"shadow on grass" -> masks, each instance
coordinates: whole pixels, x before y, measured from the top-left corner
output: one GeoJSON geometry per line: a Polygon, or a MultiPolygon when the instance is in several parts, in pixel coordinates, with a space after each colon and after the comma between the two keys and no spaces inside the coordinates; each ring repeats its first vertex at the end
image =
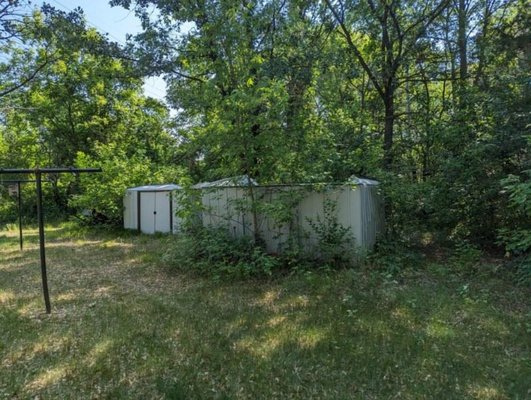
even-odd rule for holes
{"type": "MultiPolygon", "coordinates": [[[[524,325],[525,313],[503,310],[488,297],[465,296],[453,286],[447,286],[436,280],[415,280],[401,284],[369,279],[366,274],[349,272],[291,277],[281,282],[257,283],[218,283],[182,275],[171,276],[144,262],[146,255],[160,252],[160,240],[142,237],[133,237],[117,242],[88,238],[78,243],[58,243],[50,248],[50,258],[54,263],[52,287],[54,311],[50,317],[41,314],[40,293],[16,299],[10,295],[0,302],[0,353],[1,357],[0,397],[87,398],[263,399],[280,398],[317,399],[446,398],[525,398],[528,388],[528,349],[524,325]]],[[[17,276],[0,269],[0,296],[17,283],[17,276]]],[[[524,293],[516,293],[516,298],[527,306],[524,293]]],[[[21,264],[21,271],[32,268],[30,261],[21,264]]]]}

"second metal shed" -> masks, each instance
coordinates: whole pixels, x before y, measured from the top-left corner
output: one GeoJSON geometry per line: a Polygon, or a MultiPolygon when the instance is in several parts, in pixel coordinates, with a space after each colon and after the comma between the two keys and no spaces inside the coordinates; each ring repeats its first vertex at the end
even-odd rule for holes
{"type": "Polygon", "coordinates": [[[180,185],[172,184],[166,184],[164,185],[149,185],[136,187],[127,189],[124,198],[124,228],[137,230],[148,234],[152,234],[156,232],[167,233],[175,233],[179,231],[181,223],[180,219],[176,216],[177,202],[174,192],[181,189],[180,185]]]}

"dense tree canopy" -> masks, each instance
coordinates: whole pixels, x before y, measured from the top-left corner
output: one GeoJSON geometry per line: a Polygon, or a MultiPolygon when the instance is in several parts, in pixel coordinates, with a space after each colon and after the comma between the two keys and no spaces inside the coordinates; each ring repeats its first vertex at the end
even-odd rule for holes
{"type": "Polygon", "coordinates": [[[105,174],[97,178],[100,186],[113,186],[114,195],[108,195],[103,191],[89,201],[86,196],[75,196],[79,189],[79,178],[59,180],[52,176],[48,192],[58,209],[66,210],[69,201],[78,206],[98,209],[110,218],[119,220],[121,216],[118,193],[128,186],[152,180],[164,181],[175,174],[176,168],[170,171],[176,142],[170,134],[167,108],[158,101],[145,97],[142,92],[142,81],[130,63],[122,57],[120,49],[95,30],[87,27],[80,10],[64,13],[47,6],[22,20],[18,39],[24,46],[11,42],[6,44],[6,53],[10,57],[5,64],[4,82],[8,82],[14,71],[34,71],[34,76],[17,90],[5,96],[0,137],[0,162],[1,166],[29,168],[40,166],[71,166],[77,164],[114,165],[113,173],[107,168],[105,174]],[[44,66],[37,73],[34,69],[35,64],[44,66]]]}
{"type": "MultiPolygon", "coordinates": [[[[0,135],[0,165],[5,166],[31,166],[49,164],[104,165],[113,175],[104,175],[101,182],[113,185],[113,199],[127,184],[167,180],[193,181],[248,174],[264,183],[287,183],[297,181],[343,181],[353,173],[382,179],[388,207],[388,227],[402,239],[418,239],[419,233],[430,232],[446,239],[473,241],[486,246],[514,243],[510,230],[520,231],[518,251],[529,251],[529,241],[521,240],[529,230],[529,125],[530,19],[525,0],[346,0],[188,0],[184,1],[114,0],[110,4],[131,9],[141,18],[144,31],[131,38],[126,48],[120,48],[86,26],[81,11],[66,15],[48,6],[31,16],[16,18],[17,40],[8,37],[15,27],[9,16],[18,2],[0,2],[0,44],[5,57],[0,65],[2,101],[0,135]],[[167,104],[175,111],[171,116],[164,105],[141,94],[141,77],[162,74],[168,85],[167,104]],[[14,81],[15,76],[26,76],[28,81],[14,81]],[[129,170],[128,180],[117,178],[129,170]]],[[[88,205],[87,198],[73,197],[80,182],[54,186],[54,197],[59,205],[88,205]]],[[[85,187],[103,210],[118,218],[121,210],[96,187],[85,187]]]]}

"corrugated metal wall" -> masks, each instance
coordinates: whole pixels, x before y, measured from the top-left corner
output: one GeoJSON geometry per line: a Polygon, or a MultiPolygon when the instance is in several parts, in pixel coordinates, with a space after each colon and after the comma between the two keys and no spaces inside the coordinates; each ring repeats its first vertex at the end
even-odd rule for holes
{"type": "Polygon", "coordinates": [[[311,224],[325,221],[325,205],[329,201],[335,205],[335,215],[342,226],[350,229],[356,246],[368,249],[374,245],[377,235],[383,231],[383,218],[381,202],[376,185],[345,185],[341,186],[332,186],[319,190],[314,190],[309,187],[299,186],[256,186],[251,189],[242,187],[226,187],[201,189],[201,194],[203,207],[202,222],[205,227],[225,226],[234,237],[253,236],[255,229],[251,210],[250,189],[258,203],[257,220],[257,227],[260,237],[265,243],[267,250],[272,253],[281,253],[287,248],[289,240],[295,240],[300,247],[309,248],[317,244],[318,236],[311,224]],[[287,200],[292,202],[287,218],[280,205],[287,200]],[[285,215],[279,221],[278,215],[285,215]]]}
{"type": "Polygon", "coordinates": [[[127,190],[125,194],[123,199],[124,213],[124,229],[138,229],[137,206],[137,192],[127,190]]]}
{"type": "Polygon", "coordinates": [[[375,243],[379,234],[383,233],[384,229],[384,209],[382,199],[379,193],[379,186],[370,186],[361,191],[361,216],[362,220],[360,225],[362,228],[361,234],[366,247],[371,248],[375,243]]]}
{"type": "Polygon", "coordinates": [[[252,214],[245,209],[250,207],[250,203],[244,189],[231,187],[216,188],[201,189],[202,193],[201,197],[203,206],[202,217],[203,226],[208,227],[226,226],[230,233],[236,237],[240,237],[246,235],[251,236],[255,230],[252,224],[252,214]]]}

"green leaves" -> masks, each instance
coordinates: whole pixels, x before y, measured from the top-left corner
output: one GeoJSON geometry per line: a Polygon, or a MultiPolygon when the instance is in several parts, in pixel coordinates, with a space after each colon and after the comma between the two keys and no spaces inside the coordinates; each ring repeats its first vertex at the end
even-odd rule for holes
{"type": "Polygon", "coordinates": [[[500,242],[505,245],[506,251],[516,254],[520,254],[528,252],[531,248],[531,170],[523,171],[523,179],[514,175],[510,175],[506,178],[502,179],[501,183],[509,199],[509,208],[507,211],[512,214],[510,221],[512,222],[510,226],[501,228],[498,233],[500,242]]]}
{"type": "Polygon", "coordinates": [[[130,187],[139,186],[147,184],[161,184],[176,181],[182,173],[176,168],[166,167],[152,163],[149,157],[140,150],[133,154],[128,154],[119,142],[97,146],[95,156],[90,156],[81,152],[77,154],[75,165],[81,168],[98,167],[102,169],[102,173],[94,176],[80,176],[80,183],[82,190],[71,198],[69,205],[77,209],[94,209],[106,216],[113,223],[121,224],[123,213],[122,201],[126,189],[130,187]]]}
{"type": "Polygon", "coordinates": [[[121,54],[94,29],[86,27],[81,12],[63,13],[46,6],[42,12],[26,20],[27,28],[26,37],[29,50],[14,48],[10,62],[11,71],[25,70],[46,61],[42,70],[18,92],[12,96],[15,107],[1,111],[4,116],[1,132],[0,165],[13,167],[58,166],[101,166],[105,172],[98,177],[73,179],[62,178],[51,185],[52,198],[63,214],[65,203],[76,209],[95,209],[115,222],[120,222],[122,214],[121,203],[124,189],[129,186],[143,184],[148,180],[162,183],[166,180],[176,180],[178,168],[172,165],[175,143],[169,132],[168,109],[156,100],[145,98],[142,93],[142,82],[129,63],[115,57],[121,54]]]}
{"type": "Polygon", "coordinates": [[[504,189],[508,192],[509,196],[510,206],[517,209],[525,218],[531,218],[531,170],[523,171],[523,178],[511,174],[506,178],[502,179],[501,183],[504,189]]]}

